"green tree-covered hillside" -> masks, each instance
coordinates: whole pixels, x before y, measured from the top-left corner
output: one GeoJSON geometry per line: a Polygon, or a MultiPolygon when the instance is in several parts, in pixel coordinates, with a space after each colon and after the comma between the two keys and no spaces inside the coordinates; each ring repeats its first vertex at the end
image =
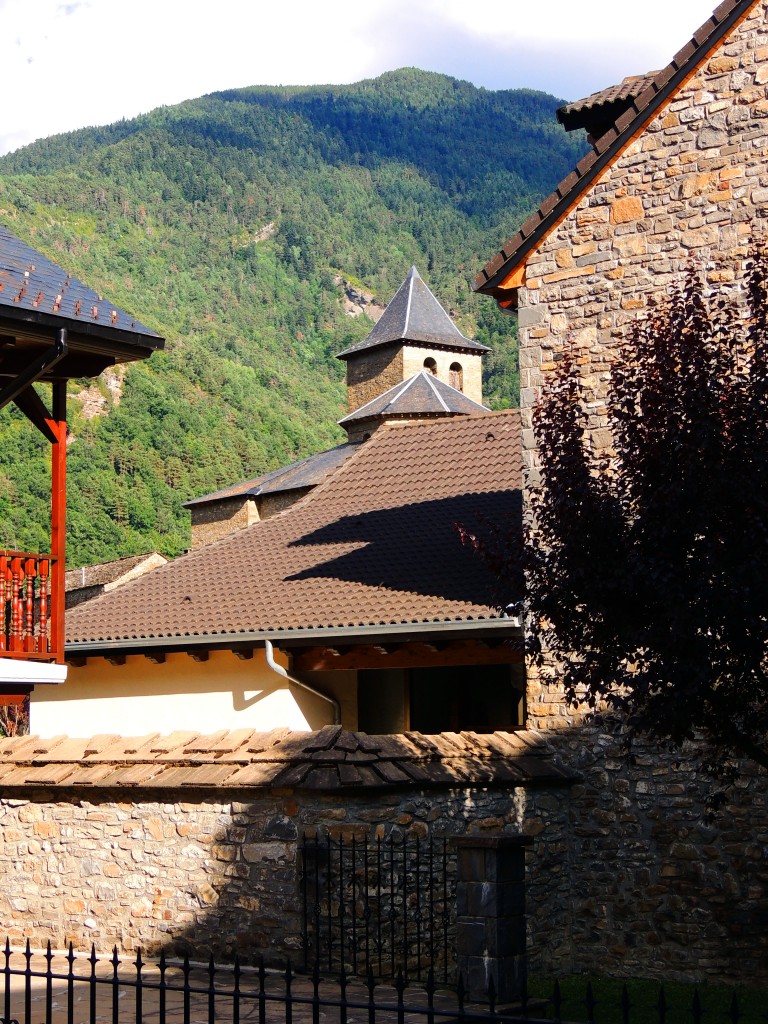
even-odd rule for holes
{"type": "MultiPolygon", "coordinates": [[[[565,135],[554,120],[555,98],[529,90],[489,91],[437,74],[405,69],[354,85],[304,88],[252,88],[209,95],[129,121],[46,139],[0,159],[0,222],[167,338],[166,351],[114,378],[75,384],[71,407],[69,561],[73,566],[154,548],[177,555],[189,539],[183,500],[331,446],[343,437],[335,423],[344,413],[343,366],[333,355],[369,332],[373,322],[344,312],[345,281],[370,292],[384,304],[414,263],[464,331],[493,347],[486,374],[486,401],[498,408],[517,402],[516,354],[509,321],[489,301],[472,297],[468,281],[579,157],[581,142],[565,135]]],[[[4,546],[46,548],[45,448],[13,407],[0,414],[0,518],[4,546]]]]}

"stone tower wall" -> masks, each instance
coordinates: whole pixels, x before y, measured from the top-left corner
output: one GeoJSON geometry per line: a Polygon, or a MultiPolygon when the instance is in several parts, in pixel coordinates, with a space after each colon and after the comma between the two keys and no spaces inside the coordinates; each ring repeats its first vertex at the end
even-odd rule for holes
{"type": "Polygon", "coordinates": [[[403,351],[403,380],[407,379],[423,369],[427,359],[435,359],[437,372],[436,376],[445,383],[451,384],[450,366],[457,363],[462,367],[463,385],[461,389],[468,398],[482,405],[482,357],[478,354],[407,344],[403,351]]]}
{"type": "Polygon", "coordinates": [[[403,371],[403,351],[400,343],[394,343],[362,352],[347,359],[347,378],[348,412],[353,412],[391,387],[405,379],[403,371]]]}

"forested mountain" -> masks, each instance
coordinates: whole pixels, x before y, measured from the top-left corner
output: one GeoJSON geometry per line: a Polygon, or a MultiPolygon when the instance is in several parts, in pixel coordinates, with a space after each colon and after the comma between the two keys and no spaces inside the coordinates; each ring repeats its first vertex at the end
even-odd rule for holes
{"type": "MultiPolygon", "coordinates": [[[[0,159],[0,222],[166,338],[166,351],[120,375],[73,384],[71,407],[69,561],[73,566],[154,548],[177,555],[188,543],[188,523],[182,501],[337,443],[344,437],[335,423],[344,413],[343,366],[333,356],[369,332],[372,320],[345,312],[345,283],[368,291],[384,304],[414,263],[464,332],[494,348],[487,367],[486,400],[496,408],[517,403],[517,372],[511,320],[468,289],[474,273],[581,155],[582,141],[566,136],[554,120],[555,98],[527,90],[489,91],[437,74],[405,69],[353,85],[301,88],[258,87],[217,93],[112,125],[45,139],[0,159]]],[[[0,413],[0,543],[41,551],[47,547],[47,447],[13,408],[0,413]]]]}

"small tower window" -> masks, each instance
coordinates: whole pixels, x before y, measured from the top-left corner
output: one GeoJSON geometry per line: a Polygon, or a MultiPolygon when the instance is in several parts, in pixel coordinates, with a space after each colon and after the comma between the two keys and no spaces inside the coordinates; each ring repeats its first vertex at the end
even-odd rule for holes
{"type": "Polygon", "coordinates": [[[449,372],[449,384],[456,389],[463,392],[463,370],[461,364],[455,362],[450,365],[449,372]]]}
{"type": "Polygon", "coordinates": [[[424,360],[423,366],[426,370],[434,375],[437,375],[437,364],[434,358],[429,357],[424,360]]]}

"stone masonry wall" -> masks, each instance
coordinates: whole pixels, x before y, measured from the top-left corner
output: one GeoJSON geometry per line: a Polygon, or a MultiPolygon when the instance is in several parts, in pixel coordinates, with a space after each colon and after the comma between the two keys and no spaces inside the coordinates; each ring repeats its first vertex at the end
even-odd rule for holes
{"type": "Polygon", "coordinates": [[[347,359],[347,378],[348,412],[353,412],[363,405],[384,393],[387,389],[404,380],[403,371],[403,351],[399,344],[391,344],[364,351],[347,359]]]}
{"type": "MultiPolygon", "coordinates": [[[[557,355],[569,340],[577,347],[589,403],[588,428],[595,451],[604,451],[611,444],[604,411],[614,348],[652,301],[668,294],[673,284],[680,283],[693,255],[712,288],[736,287],[751,236],[762,234],[768,210],[768,13],[763,2],[719,46],[696,73],[614,163],[527,261],[525,286],[519,292],[519,329],[524,456],[527,472],[535,477],[536,455],[530,415],[543,379],[554,368],[557,355]]],[[[531,725],[549,729],[570,724],[574,716],[562,700],[557,681],[530,674],[528,703],[531,725]]]]}
{"type": "Polygon", "coordinates": [[[639,750],[630,764],[612,742],[596,733],[560,731],[554,739],[561,753],[583,776],[575,786],[547,789],[509,788],[387,792],[362,796],[274,791],[218,793],[216,799],[193,792],[136,791],[130,801],[109,791],[65,792],[26,787],[0,799],[0,924],[13,943],[31,942],[108,950],[187,951],[198,957],[265,954],[276,962],[301,950],[301,896],[297,842],[307,829],[372,839],[405,832],[418,836],[526,834],[534,839],[528,858],[526,904],[530,966],[534,973],[562,974],[577,971],[662,979],[768,981],[768,818],[765,794],[744,781],[732,802],[712,826],[702,823],[703,783],[691,760],[662,758],[653,749],[639,750]]]}
{"type": "Polygon", "coordinates": [[[458,364],[462,367],[463,381],[462,392],[473,401],[482,404],[482,359],[480,355],[467,352],[460,352],[409,343],[403,349],[403,379],[407,379],[424,368],[425,360],[430,358],[435,360],[438,379],[451,385],[450,367],[454,364],[458,364]]]}
{"type": "MultiPolygon", "coordinates": [[[[121,950],[187,951],[198,956],[266,953],[274,959],[294,956],[301,947],[301,902],[297,840],[308,829],[371,837],[408,832],[415,836],[519,832],[529,819],[534,832],[563,840],[567,803],[564,792],[472,789],[437,792],[394,792],[358,797],[347,793],[323,795],[278,791],[220,793],[215,800],[197,793],[137,791],[131,801],[108,791],[74,793],[28,787],[0,800],[0,925],[13,942],[52,943],[108,952],[115,943],[121,950]]],[[[541,906],[541,929],[569,932],[560,847],[544,850],[529,895],[533,919],[541,906]],[[558,908],[550,914],[550,893],[559,891],[558,908]]]]}
{"type": "MultiPolygon", "coordinates": [[[[604,410],[614,349],[653,299],[665,296],[681,280],[693,256],[712,289],[736,289],[751,236],[762,236],[768,209],[768,13],[762,2],[714,51],[527,261],[525,285],[519,291],[519,328],[524,457],[528,479],[536,477],[536,454],[530,415],[540,387],[567,342],[576,345],[588,395],[588,430],[596,452],[611,446],[604,410]]],[[[556,962],[573,967],[629,975],[639,972],[662,979],[686,975],[765,983],[767,973],[768,873],[768,790],[766,772],[748,767],[730,802],[710,827],[703,821],[708,783],[693,752],[635,748],[632,759],[564,702],[555,670],[528,671],[528,727],[543,729],[566,765],[583,772],[583,782],[572,789],[567,853],[572,932],[556,962]]]]}
{"type": "Polygon", "coordinates": [[[235,531],[258,521],[259,515],[255,500],[247,498],[237,500],[229,499],[191,508],[191,549],[195,550],[222,538],[235,531]]]}
{"type": "MultiPolygon", "coordinates": [[[[673,754],[652,744],[635,744],[629,755],[621,742],[584,725],[572,730],[559,730],[549,737],[562,762],[581,773],[581,781],[570,790],[570,822],[566,856],[571,929],[567,946],[554,956],[557,968],[629,977],[644,976],[660,980],[722,981],[766,985],[768,978],[768,792],[766,773],[749,764],[729,800],[709,824],[704,816],[709,783],[692,748],[673,754]]],[[[551,950],[545,946],[542,955],[550,963],[551,950]]]]}

